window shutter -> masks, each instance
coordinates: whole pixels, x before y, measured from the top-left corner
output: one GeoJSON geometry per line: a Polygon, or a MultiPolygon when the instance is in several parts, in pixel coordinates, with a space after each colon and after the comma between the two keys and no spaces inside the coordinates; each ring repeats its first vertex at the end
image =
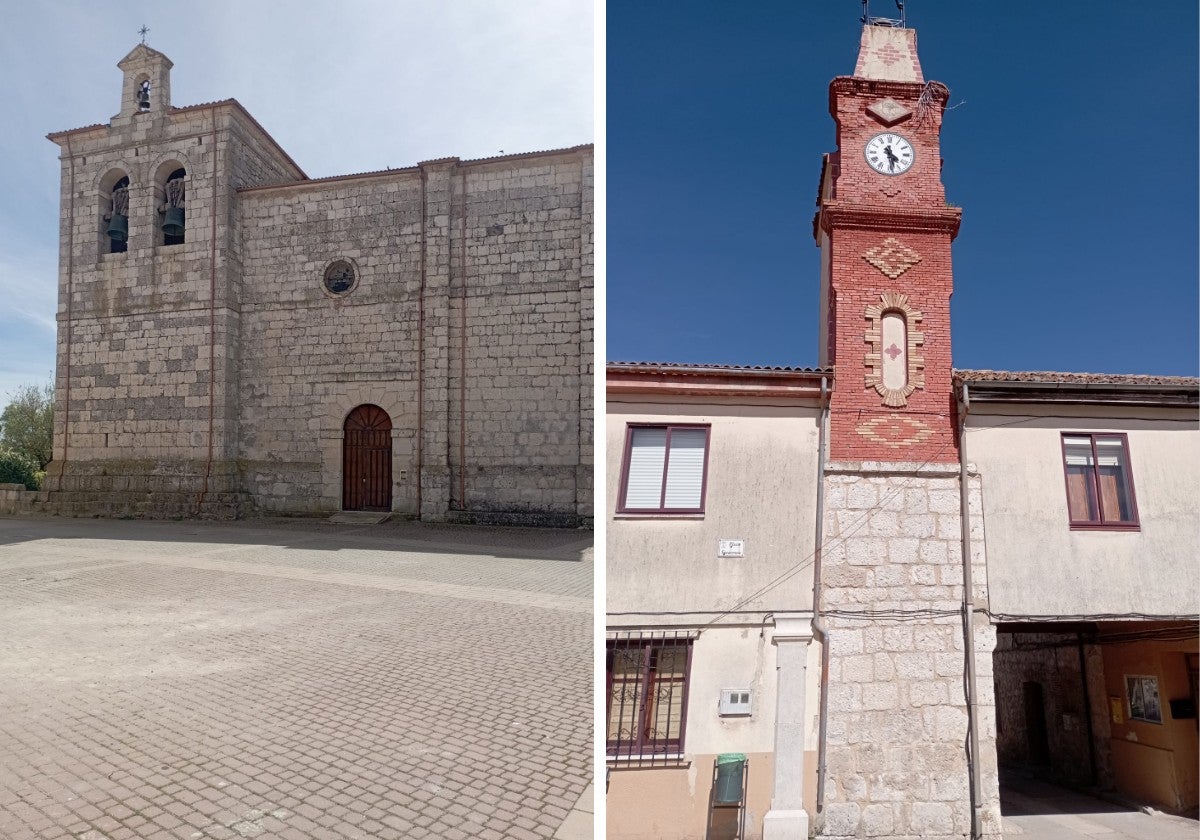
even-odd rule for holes
{"type": "Polygon", "coordinates": [[[633,428],[632,433],[631,448],[626,486],[625,507],[631,509],[658,509],[661,505],[663,471],[666,459],[666,446],[667,430],[663,428],[633,428]]]}
{"type": "Polygon", "coordinates": [[[676,428],[671,430],[670,445],[670,455],[667,465],[666,489],[663,508],[678,510],[697,509],[701,507],[707,435],[707,429],[699,428],[694,429],[676,428]]]}

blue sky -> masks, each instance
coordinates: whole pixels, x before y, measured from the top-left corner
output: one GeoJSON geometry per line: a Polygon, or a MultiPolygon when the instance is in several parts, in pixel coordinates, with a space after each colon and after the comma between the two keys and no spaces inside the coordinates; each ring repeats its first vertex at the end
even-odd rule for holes
{"type": "MultiPolygon", "coordinates": [[[[924,77],[947,83],[952,93],[941,142],[948,201],[963,207],[963,226],[954,246],[953,348],[956,367],[1197,375],[1197,183],[1197,4],[1183,0],[1146,6],[1117,2],[1050,2],[966,3],[959,0],[910,0],[907,25],[917,30],[924,77]]],[[[678,4],[609,0],[607,7],[607,359],[811,366],[817,363],[818,254],[810,231],[822,153],[834,150],[834,126],[828,112],[828,82],[853,71],[859,41],[861,4],[855,1],[678,4]]],[[[873,0],[871,15],[895,17],[895,3],[873,0]]]]}
{"type": "Polygon", "coordinates": [[[0,121],[0,225],[7,243],[0,257],[0,407],[17,386],[51,381],[54,369],[60,173],[57,147],[44,138],[47,133],[107,121],[118,111],[122,76],[115,64],[138,43],[138,26],[150,26],[148,44],[172,58],[172,103],[180,106],[236,97],[313,178],[414,164],[447,155],[471,158],[577,145],[594,141],[593,7],[590,0],[483,0],[471,3],[429,3],[422,0],[360,0],[339,4],[309,0],[212,0],[196,5],[131,0],[117,4],[80,0],[57,0],[53,3],[8,4],[0,34],[0,105],[6,118],[0,121]]]}

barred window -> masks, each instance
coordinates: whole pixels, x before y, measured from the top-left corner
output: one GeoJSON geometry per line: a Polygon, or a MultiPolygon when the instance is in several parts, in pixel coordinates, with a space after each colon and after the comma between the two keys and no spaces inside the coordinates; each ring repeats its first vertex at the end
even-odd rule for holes
{"type": "Polygon", "coordinates": [[[682,753],[691,655],[694,634],[686,631],[670,631],[670,633],[634,633],[627,638],[609,639],[607,646],[607,751],[610,756],[659,756],[682,753]]]}

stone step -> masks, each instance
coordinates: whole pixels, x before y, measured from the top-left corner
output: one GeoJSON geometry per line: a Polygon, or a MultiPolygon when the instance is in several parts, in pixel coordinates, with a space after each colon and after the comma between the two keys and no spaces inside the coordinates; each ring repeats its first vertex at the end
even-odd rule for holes
{"type": "Polygon", "coordinates": [[[357,511],[343,511],[330,516],[328,521],[335,524],[363,525],[368,524],[380,524],[390,519],[392,514],[385,512],[357,511]]]}

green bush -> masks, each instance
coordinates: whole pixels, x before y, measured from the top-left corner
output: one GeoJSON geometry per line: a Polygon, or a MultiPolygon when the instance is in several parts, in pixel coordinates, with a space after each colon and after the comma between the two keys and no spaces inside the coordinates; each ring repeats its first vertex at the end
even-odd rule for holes
{"type": "Polygon", "coordinates": [[[0,450],[0,484],[23,484],[28,490],[39,490],[40,482],[37,475],[39,471],[38,464],[31,459],[17,452],[0,450]]]}

